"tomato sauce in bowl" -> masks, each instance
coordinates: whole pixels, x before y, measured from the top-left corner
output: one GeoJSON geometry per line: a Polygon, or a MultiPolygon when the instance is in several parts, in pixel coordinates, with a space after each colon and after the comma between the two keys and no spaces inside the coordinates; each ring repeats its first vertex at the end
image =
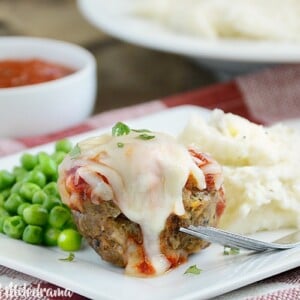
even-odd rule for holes
{"type": "Polygon", "coordinates": [[[38,59],[22,60],[18,60],[8,59],[6,60],[0,60],[0,88],[8,88],[36,84],[45,82],[50,81],[64,77],[71,74],[75,72],[75,70],[62,65],[38,59]]]}

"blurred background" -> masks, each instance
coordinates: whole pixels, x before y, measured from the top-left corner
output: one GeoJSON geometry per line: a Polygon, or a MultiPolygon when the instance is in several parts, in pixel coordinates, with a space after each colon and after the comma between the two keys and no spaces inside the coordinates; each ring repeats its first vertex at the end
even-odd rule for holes
{"type": "Polygon", "coordinates": [[[212,73],[201,68],[192,61],[183,57],[151,50],[135,46],[110,37],[88,23],[79,11],[75,0],[0,0],[0,36],[16,35],[53,38],[75,43],[85,47],[95,55],[98,63],[98,81],[99,86],[97,102],[94,113],[98,113],[102,111],[134,104],[208,85],[217,81],[212,73]],[[101,106],[99,99],[101,93],[101,106]]]}

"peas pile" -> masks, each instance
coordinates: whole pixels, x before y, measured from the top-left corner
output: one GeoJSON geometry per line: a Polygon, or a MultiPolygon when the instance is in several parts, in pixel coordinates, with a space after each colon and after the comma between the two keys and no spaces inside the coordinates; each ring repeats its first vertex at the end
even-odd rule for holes
{"type": "Polygon", "coordinates": [[[58,166],[62,161],[67,153],[72,149],[72,143],[65,139],[55,143],[55,151],[50,155],[44,152],[41,152],[35,155],[29,153],[25,153],[20,157],[20,166],[15,166],[11,172],[4,170],[0,170],[0,232],[5,234],[11,238],[20,239],[27,243],[38,245],[54,246],[58,246],[65,251],[75,251],[80,249],[82,236],[77,231],[69,208],[62,203],[57,188],[58,166]]]}

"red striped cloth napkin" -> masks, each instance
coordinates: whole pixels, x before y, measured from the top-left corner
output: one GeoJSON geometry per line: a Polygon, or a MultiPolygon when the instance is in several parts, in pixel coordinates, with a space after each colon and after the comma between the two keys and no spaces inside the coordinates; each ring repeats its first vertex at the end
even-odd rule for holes
{"type": "MultiPolygon", "coordinates": [[[[117,121],[142,116],[172,107],[189,104],[205,107],[210,109],[217,108],[243,116],[253,121],[264,124],[268,124],[290,118],[300,118],[300,65],[282,66],[271,69],[267,69],[257,74],[247,75],[227,83],[223,83],[181,94],[129,107],[108,111],[92,117],[81,124],[63,131],[43,136],[14,139],[0,139],[0,157],[31,147],[98,128],[111,125],[117,121]]],[[[300,299],[300,267],[222,296],[215,299],[244,299],[253,300],[300,299]]],[[[7,268],[0,265],[0,300],[21,299],[7,292],[17,288],[39,291],[43,294],[22,299],[47,299],[51,300],[58,299],[62,300],[71,299],[86,299],[81,296],[43,281],[7,268]]]]}

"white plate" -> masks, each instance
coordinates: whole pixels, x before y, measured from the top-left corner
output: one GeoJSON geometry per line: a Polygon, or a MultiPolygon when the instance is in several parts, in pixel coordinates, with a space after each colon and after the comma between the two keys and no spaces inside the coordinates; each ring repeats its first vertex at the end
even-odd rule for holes
{"type": "Polygon", "coordinates": [[[288,126],[295,129],[296,130],[300,132],[300,118],[297,118],[293,119],[289,119],[282,122],[284,124],[287,126],[288,126]]]}
{"type": "MultiPolygon", "coordinates": [[[[88,246],[76,253],[74,262],[63,262],[58,259],[67,255],[56,248],[48,248],[29,245],[17,240],[10,239],[0,233],[0,264],[37,277],[76,292],[92,299],[107,300],[132,300],[136,299],[151,300],[163,300],[167,299],[180,300],[198,300],[216,296],[300,265],[300,251],[296,249],[276,252],[250,255],[245,253],[235,256],[226,256],[222,255],[223,247],[216,245],[212,245],[198,254],[191,257],[188,262],[160,277],[146,279],[129,277],[124,275],[122,270],[104,262],[88,246]],[[185,270],[190,266],[195,264],[204,271],[199,275],[184,275],[185,270]]],[[[128,121],[128,124],[137,128],[146,128],[165,131],[171,134],[177,134],[184,126],[192,113],[199,113],[205,117],[209,111],[191,106],[182,106],[157,113],[146,117],[128,121]]],[[[19,154],[0,159],[1,168],[10,169],[18,163],[19,154]]],[[[265,240],[272,240],[281,236],[288,231],[261,233],[258,237],[265,240]]],[[[74,142],[86,137],[96,135],[104,131],[97,130],[72,138],[74,142]]],[[[48,144],[34,149],[30,152],[42,151],[53,151],[53,144],[48,144]]]]}
{"type": "Polygon", "coordinates": [[[300,61],[300,44],[284,42],[260,41],[253,41],[221,39],[213,41],[192,36],[176,33],[160,25],[153,21],[138,17],[131,13],[135,3],[140,0],[78,0],[78,4],[85,17],[97,27],[113,36],[138,45],[174,53],[180,54],[198,59],[205,64],[217,64],[220,69],[231,67],[226,63],[231,62],[232,68],[237,67],[234,63],[244,64],[248,67],[253,68],[253,64],[287,63],[300,61]]]}

